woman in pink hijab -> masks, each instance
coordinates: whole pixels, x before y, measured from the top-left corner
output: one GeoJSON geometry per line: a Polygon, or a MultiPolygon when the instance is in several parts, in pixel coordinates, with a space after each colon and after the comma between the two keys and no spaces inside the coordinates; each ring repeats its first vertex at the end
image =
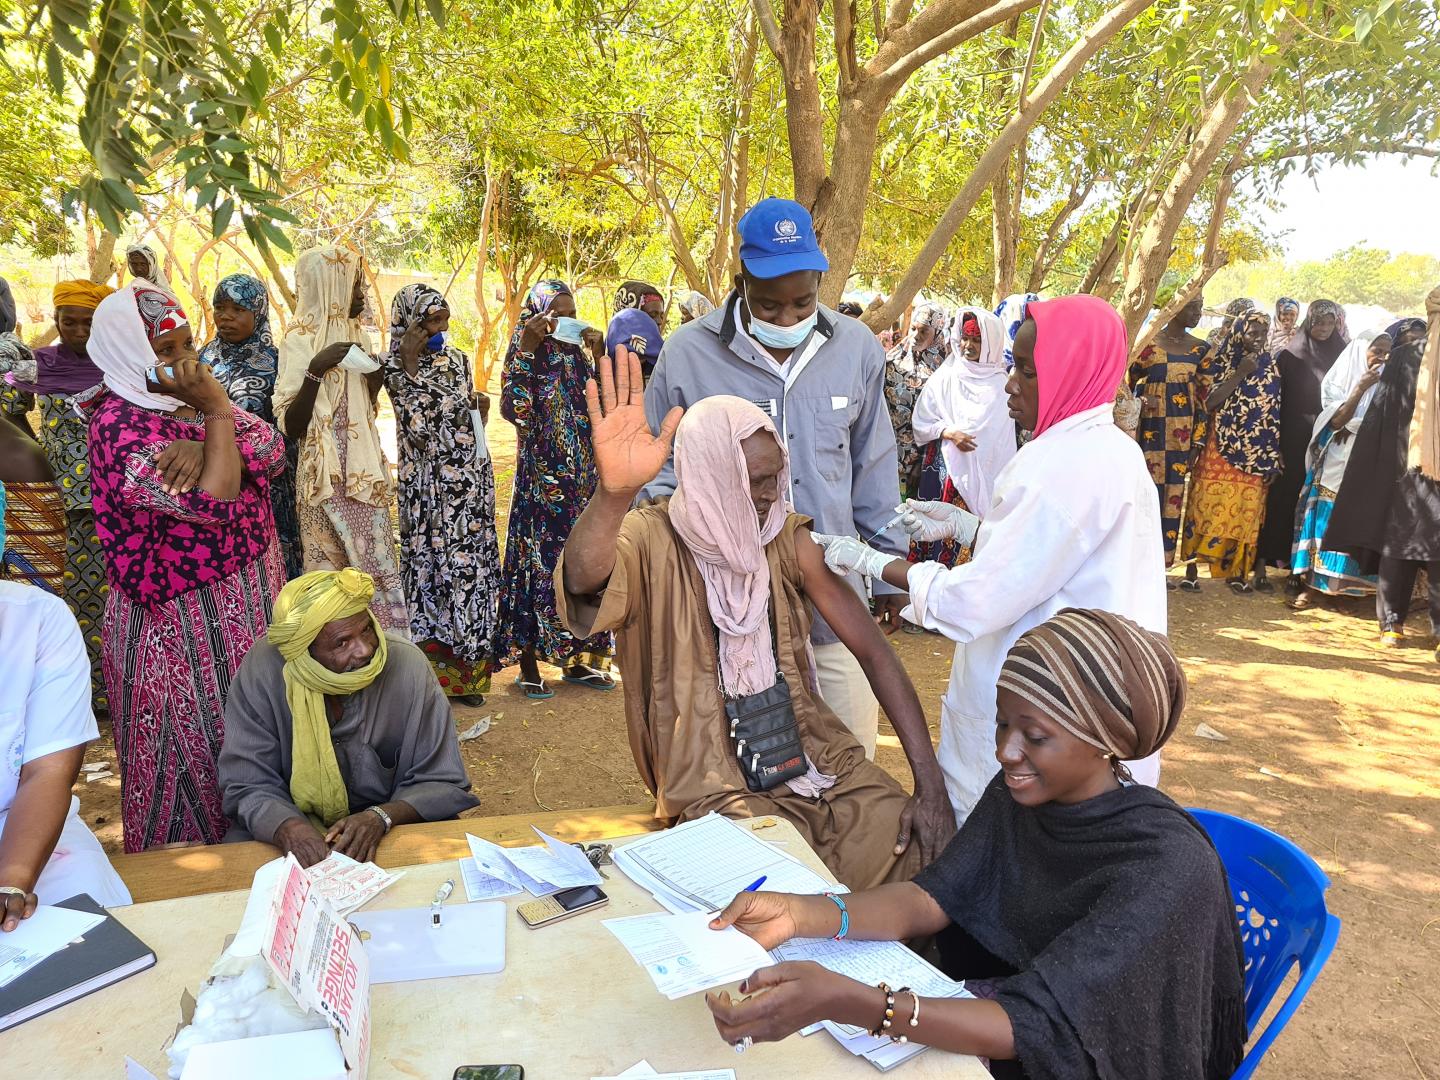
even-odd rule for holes
{"type": "MultiPolygon", "coordinates": [[[[996,477],[990,511],[979,529],[971,562],[955,567],[893,560],[851,538],[824,538],[827,564],[841,573],[853,569],[910,591],[911,604],[904,617],[958,642],[951,680],[943,700],[939,758],[957,817],[962,822],[996,772],[995,686],[1004,658],[1020,635],[1067,607],[1098,609],[1122,615],[1153,632],[1167,631],[1163,549],[1157,494],[1138,445],[1114,424],[1113,403],[1127,363],[1128,339],[1121,318],[1105,301],[1087,294],[1030,303],[1014,342],[1014,367],[1006,387],[1010,417],[1034,434],[996,477]]],[[[1063,782],[1041,746],[1020,757],[1000,761],[1011,788],[1042,792],[1063,782]]],[[[918,541],[940,540],[974,523],[955,508],[909,512],[904,523],[918,541]]],[[[1158,783],[1158,755],[1128,764],[1137,781],[1158,783]]]]}
{"type": "Polygon", "coordinates": [[[571,532],[555,575],[557,608],[571,633],[615,630],[631,747],[640,776],[656,797],[656,816],[669,824],[713,812],[744,818],[773,814],[790,820],[840,880],[853,888],[906,877],[937,855],[953,831],[952,815],[919,700],[897,658],[857,594],[825,568],[821,551],[810,538],[809,519],[795,513],[790,502],[788,457],[773,423],[758,407],[739,398],[716,395],[670,415],[654,437],[644,419],[640,362],[622,346],[613,362],[600,359],[601,386],[587,389],[599,486],[571,532]],[[808,642],[813,610],[825,619],[861,663],[911,762],[916,794],[911,798],[865,751],[815,691],[815,666],[808,642]],[[677,487],[672,498],[632,511],[634,497],[664,465],[673,435],[677,487]]]}

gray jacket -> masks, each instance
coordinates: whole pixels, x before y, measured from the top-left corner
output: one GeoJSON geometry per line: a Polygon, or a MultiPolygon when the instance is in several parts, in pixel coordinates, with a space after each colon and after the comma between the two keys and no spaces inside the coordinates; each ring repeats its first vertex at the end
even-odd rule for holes
{"type": "MultiPolygon", "coordinates": [[[[896,444],[884,394],[884,353],[874,335],[858,321],[820,306],[815,331],[791,356],[783,376],[774,370],[771,359],[736,326],[737,295],[733,293],[714,311],[677,329],[666,339],[645,395],[646,418],[656,432],[663,417],[675,405],[686,407],[708,396],[727,394],[749,399],[769,415],[788,447],[792,482],[791,497],[796,511],[812,518],[817,532],[868,538],[894,517],[900,498],[896,444]]],[[[876,548],[904,558],[909,542],[897,525],[870,542],[876,548]]],[[[643,493],[650,498],[672,493],[675,487],[673,462],[669,462],[643,493]]],[[[818,618],[811,638],[817,646],[837,641],[833,631],[818,618]]],[[[871,585],[877,595],[899,592],[877,579],[871,585]]],[[[851,583],[863,596],[863,581],[851,574],[851,583]]]]}

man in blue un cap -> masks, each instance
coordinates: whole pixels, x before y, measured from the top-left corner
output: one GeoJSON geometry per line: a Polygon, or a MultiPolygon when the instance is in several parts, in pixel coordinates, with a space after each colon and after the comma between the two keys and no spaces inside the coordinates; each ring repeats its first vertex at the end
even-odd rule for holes
{"type": "MultiPolygon", "coordinates": [[[[749,210],[739,222],[741,270],[730,293],[714,311],[681,326],[666,339],[645,395],[646,416],[653,431],[673,406],[687,407],[706,397],[725,394],[749,399],[771,417],[789,452],[792,502],[797,512],[813,518],[815,532],[876,538],[872,546],[903,558],[908,551],[908,539],[890,523],[900,499],[896,445],[883,393],[884,355],[873,334],[858,321],[818,304],[818,288],[829,263],[818,245],[809,211],[791,199],[765,198],[749,210]]],[[[820,694],[873,758],[878,724],[878,705],[861,662],[818,617],[812,635],[820,694]]],[[[898,732],[920,790],[948,806],[927,731],[898,732]]],[[[876,618],[889,633],[898,627],[905,596],[879,580],[872,582],[876,618]]],[[[648,500],[672,494],[676,484],[669,463],[643,494],[648,500]]],[[[864,580],[852,574],[850,585],[864,598],[864,580]]]]}

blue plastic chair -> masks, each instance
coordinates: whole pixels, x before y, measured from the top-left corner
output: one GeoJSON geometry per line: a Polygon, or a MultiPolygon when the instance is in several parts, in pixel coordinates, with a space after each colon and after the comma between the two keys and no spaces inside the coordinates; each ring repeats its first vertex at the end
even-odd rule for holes
{"type": "Polygon", "coordinates": [[[1252,1036],[1270,1002],[1295,964],[1299,964],[1299,978],[1280,1009],[1252,1044],[1233,1080],[1248,1080],[1280,1032],[1291,1019],[1336,945],[1341,920],[1326,910],[1324,895],[1330,881],[1312,858],[1290,840],[1248,820],[1217,811],[1192,808],[1190,812],[1208,832],[1227,870],[1240,928],[1245,964],[1246,1022],[1252,1036]]]}

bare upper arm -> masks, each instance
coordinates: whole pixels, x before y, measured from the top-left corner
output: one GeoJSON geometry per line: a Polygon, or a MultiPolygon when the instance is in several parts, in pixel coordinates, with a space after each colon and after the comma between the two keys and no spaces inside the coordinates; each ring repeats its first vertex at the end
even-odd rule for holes
{"type": "Polygon", "coordinates": [[[810,527],[796,529],[795,542],[797,561],[803,576],[803,591],[818,613],[857,659],[862,660],[877,649],[889,652],[889,646],[865,604],[845,579],[831,570],[825,563],[822,548],[812,540],[810,527]]]}

